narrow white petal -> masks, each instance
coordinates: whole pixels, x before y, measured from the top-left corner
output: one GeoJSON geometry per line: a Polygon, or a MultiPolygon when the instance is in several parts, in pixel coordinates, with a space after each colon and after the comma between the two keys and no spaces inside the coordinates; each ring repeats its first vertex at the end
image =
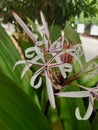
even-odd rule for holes
{"type": "Polygon", "coordinates": [[[44,29],[43,24],[41,27],[41,25],[37,27],[37,30],[41,36],[42,37],[43,37],[43,33],[44,29]]]}
{"type": "Polygon", "coordinates": [[[74,57],[78,62],[81,68],[82,70],[83,68],[83,66],[81,61],[78,56],[76,56],[75,54],[73,55],[74,57]]]}
{"type": "Polygon", "coordinates": [[[31,61],[32,65],[33,63],[37,63],[38,60],[43,58],[43,53],[39,54],[32,59],[31,61]]]}
{"type": "Polygon", "coordinates": [[[92,88],[92,92],[93,91],[97,92],[98,90],[98,84],[96,87],[92,88]]]}
{"type": "Polygon", "coordinates": [[[27,64],[24,68],[21,76],[21,79],[27,71],[28,71],[31,66],[36,65],[42,66],[42,64],[37,62],[37,60],[38,60],[42,58],[42,54],[36,56],[31,60],[27,60],[27,64]]]}
{"type": "Polygon", "coordinates": [[[35,47],[30,47],[25,50],[25,54],[26,58],[30,58],[34,57],[35,47]],[[32,52],[34,53],[31,53],[32,52]]]}
{"type": "Polygon", "coordinates": [[[24,68],[21,75],[21,78],[23,78],[23,77],[28,70],[29,70],[32,65],[33,64],[27,64],[24,68]]]}
{"type": "Polygon", "coordinates": [[[92,95],[90,95],[89,98],[89,103],[87,111],[85,115],[83,116],[85,117],[81,117],[79,108],[77,106],[75,113],[77,119],[80,120],[85,120],[89,119],[93,111],[93,108],[94,100],[92,95]]]}
{"type": "Polygon", "coordinates": [[[38,47],[36,45],[35,47],[35,51],[37,55],[38,53],[38,55],[42,53],[38,47]]]}
{"type": "MultiPolygon", "coordinates": [[[[37,64],[36,65],[38,64],[40,65],[42,64],[37,62],[38,60],[43,58],[43,53],[41,53],[35,56],[35,57],[30,60],[26,60],[29,61],[27,62],[33,65],[33,64],[37,64]]],[[[26,55],[28,58],[27,54],[28,55],[26,51],[26,55]]],[[[30,49],[32,48],[27,48],[30,49]]],[[[32,55],[31,58],[33,55],[32,53],[32,55]]],[[[28,49],[27,51],[29,51],[28,49]]]]}
{"type": "Polygon", "coordinates": [[[44,40],[43,38],[46,50],[50,49],[48,47],[48,45],[49,41],[47,40],[45,36],[44,35],[44,40]]]}
{"type": "MultiPolygon", "coordinates": [[[[61,73],[64,78],[66,78],[66,73],[64,71],[64,65],[60,65],[59,68],[61,73]]],[[[59,56],[57,55],[55,58],[55,59],[58,64],[61,63],[61,60],[59,56]]],[[[54,56],[57,54],[53,53],[51,54],[54,56]]]]}
{"type": "Polygon", "coordinates": [[[42,54],[40,50],[37,46],[33,46],[35,47],[30,47],[25,50],[25,56],[28,58],[32,58],[34,56],[34,52],[37,52],[35,53],[39,55],[42,54]],[[32,54],[30,53],[33,52],[32,54]]]}
{"type": "Polygon", "coordinates": [[[59,66],[60,68],[60,70],[64,78],[66,78],[66,72],[71,72],[72,70],[72,65],[68,63],[64,63],[64,64],[59,66]]]}
{"type": "Polygon", "coordinates": [[[63,68],[64,66],[64,72],[66,73],[67,72],[71,72],[72,70],[72,65],[68,63],[64,63],[63,68]]]}
{"type": "Polygon", "coordinates": [[[41,45],[43,45],[43,42],[41,41],[37,41],[36,44],[39,48],[41,45]]]}
{"type": "Polygon", "coordinates": [[[41,10],[40,14],[41,18],[45,31],[46,35],[48,39],[50,38],[49,31],[47,26],[47,22],[46,22],[43,14],[41,10]]]}
{"type": "Polygon", "coordinates": [[[53,52],[58,51],[60,51],[62,49],[64,40],[64,37],[60,37],[60,38],[56,40],[58,41],[56,41],[51,45],[50,50],[51,51],[55,51],[53,52]]]}
{"type": "Polygon", "coordinates": [[[75,54],[80,57],[81,55],[82,57],[83,53],[82,44],[76,44],[74,47],[75,51],[75,54]]]}
{"type": "Polygon", "coordinates": [[[67,53],[74,57],[78,62],[81,68],[82,70],[83,68],[81,61],[77,55],[75,55],[74,50],[75,49],[67,49],[66,52],[67,53]]]}
{"type": "Polygon", "coordinates": [[[34,74],[31,79],[31,86],[37,89],[41,86],[42,82],[42,78],[39,78],[39,79],[36,85],[34,84],[37,77],[38,77],[39,73],[36,73],[36,75],[34,74]]]}
{"type": "Polygon", "coordinates": [[[17,61],[14,66],[13,69],[14,70],[15,69],[17,65],[21,64],[25,64],[28,63],[24,60],[19,60],[21,61],[17,61]]]}
{"type": "Polygon", "coordinates": [[[14,11],[12,13],[14,17],[20,25],[25,31],[29,36],[33,42],[36,42],[37,40],[35,34],[33,34],[24,22],[14,11]]]}
{"type": "Polygon", "coordinates": [[[46,70],[45,72],[46,80],[46,84],[48,96],[50,103],[53,109],[54,108],[56,107],[55,102],[55,100],[52,86],[51,81],[48,76],[46,70]]]}
{"type": "Polygon", "coordinates": [[[89,97],[90,93],[87,91],[78,91],[76,92],[60,92],[56,94],[57,96],[64,97],[77,98],[83,98],[81,97],[85,98],[83,97],[89,97]]]}

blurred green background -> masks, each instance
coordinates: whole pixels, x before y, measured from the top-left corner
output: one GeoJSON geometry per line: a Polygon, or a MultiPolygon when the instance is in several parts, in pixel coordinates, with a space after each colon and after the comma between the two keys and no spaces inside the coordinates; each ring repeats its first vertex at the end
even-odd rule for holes
{"type": "Polygon", "coordinates": [[[0,0],[0,15],[1,21],[5,22],[12,22],[14,20],[11,14],[12,9],[13,10],[17,12],[20,16],[20,17],[26,21],[26,16],[33,20],[38,19],[40,22],[39,11],[42,10],[44,14],[49,25],[55,24],[57,25],[61,25],[59,26],[64,27],[66,19],[72,23],[78,22],[77,21],[78,18],[78,21],[87,22],[93,22],[97,24],[98,24],[98,20],[97,22],[96,17],[98,18],[98,14],[97,16],[98,10],[98,0],[53,0],[55,1],[51,0],[0,0]],[[82,17],[81,15],[82,12],[82,17]],[[85,19],[86,17],[86,21],[85,19]],[[92,19],[93,17],[93,21],[92,19]]]}

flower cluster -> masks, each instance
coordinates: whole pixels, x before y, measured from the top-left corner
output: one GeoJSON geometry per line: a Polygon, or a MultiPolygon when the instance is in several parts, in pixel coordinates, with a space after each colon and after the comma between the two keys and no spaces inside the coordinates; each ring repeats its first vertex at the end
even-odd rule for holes
{"type": "Polygon", "coordinates": [[[56,89],[61,89],[62,87],[62,83],[67,77],[70,72],[72,72],[73,68],[72,64],[73,58],[75,58],[80,66],[81,70],[83,68],[82,65],[80,58],[80,57],[83,53],[81,44],[71,45],[69,43],[65,38],[66,37],[62,36],[59,38],[53,43],[51,43],[50,34],[48,28],[48,26],[45,20],[43,13],[41,11],[40,14],[42,22],[42,26],[36,26],[36,28],[37,34],[35,34],[29,30],[29,29],[19,16],[14,12],[13,11],[13,15],[18,22],[21,26],[26,32],[30,38],[35,44],[33,47],[30,47],[25,50],[25,57],[28,59],[18,61],[15,63],[14,68],[18,65],[21,64],[25,64],[25,66],[22,72],[21,79],[27,71],[33,66],[38,66],[38,70],[32,75],[30,83],[31,83],[31,86],[37,89],[38,88],[42,85],[42,80],[41,76],[44,76],[46,80],[46,87],[49,100],[52,107],[53,108],[57,107],[56,106],[55,101],[55,96],[53,95],[56,95],[60,97],[65,97],[80,98],[89,97],[89,104],[87,112],[83,118],[80,115],[79,108],[76,108],[76,115],[77,119],[82,120],[80,119],[85,120],[89,118],[92,112],[93,108],[94,99],[96,99],[92,97],[96,97],[97,99],[97,93],[98,89],[97,87],[93,89],[86,88],[82,86],[78,86],[81,87],[86,90],[85,91],[71,92],[60,92],[55,94],[54,91],[56,89]],[[40,74],[40,77],[36,84],[35,85],[35,81],[40,74]],[[41,40],[40,41],[38,37],[37,33],[38,34],[41,36],[41,40]]]}

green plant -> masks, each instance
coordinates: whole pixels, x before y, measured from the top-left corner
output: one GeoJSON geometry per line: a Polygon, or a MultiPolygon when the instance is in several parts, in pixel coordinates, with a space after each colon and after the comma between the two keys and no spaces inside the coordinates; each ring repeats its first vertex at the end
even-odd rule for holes
{"type": "MultiPolygon", "coordinates": [[[[34,130],[44,129],[47,130],[77,130],[75,129],[82,130],[89,130],[94,127],[94,122],[98,119],[96,115],[93,118],[91,115],[93,111],[94,100],[95,104],[96,111],[98,108],[98,104],[96,100],[98,95],[97,92],[97,87],[98,75],[97,73],[98,69],[97,63],[98,61],[98,57],[96,57],[87,63],[86,63],[81,44],[81,42],[78,35],[67,22],[65,28],[64,32],[64,36],[61,35],[61,29],[57,26],[50,28],[50,31],[48,31],[47,24],[44,17],[42,11],[41,14],[42,26],[38,25],[40,24],[35,25],[32,21],[33,31],[32,33],[19,16],[13,11],[13,15],[18,22],[26,32],[30,38],[29,43],[28,43],[22,41],[21,38],[20,43],[22,50],[29,44],[29,48],[26,49],[23,53],[24,57],[22,59],[21,57],[8,36],[2,27],[0,26],[0,61],[0,114],[0,128],[3,130],[22,130],[20,129],[29,130],[27,129],[34,130]],[[83,100],[82,97],[89,97],[89,107],[86,113],[86,109],[88,100],[83,100]],[[61,98],[60,96],[63,96],[67,98],[61,98]],[[21,74],[22,79],[19,78],[21,74]],[[22,63],[24,65],[18,65],[22,63]],[[13,66],[15,70],[13,72],[13,66]],[[75,109],[76,111],[76,117],[75,114],[75,109]]],[[[98,126],[95,127],[98,128],[98,126]]]]}

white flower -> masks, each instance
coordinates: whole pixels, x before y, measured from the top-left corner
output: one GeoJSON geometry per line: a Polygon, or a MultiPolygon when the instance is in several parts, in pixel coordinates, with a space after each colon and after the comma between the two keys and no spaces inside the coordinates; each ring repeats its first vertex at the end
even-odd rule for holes
{"type": "Polygon", "coordinates": [[[79,108],[77,106],[75,113],[77,119],[80,120],[85,120],[89,119],[93,111],[94,100],[97,99],[98,99],[98,92],[97,94],[98,90],[98,86],[93,88],[87,88],[83,86],[79,85],[78,86],[80,87],[84,89],[85,89],[85,91],[81,91],[71,92],[60,92],[56,94],[56,95],[60,97],[75,98],[87,98],[88,96],[89,100],[89,103],[86,114],[85,113],[84,117],[81,117],[79,108]]]}
{"type": "Polygon", "coordinates": [[[16,66],[20,64],[25,64],[25,66],[22,73],[21,78],[23,77],[25,73],[29,70],[31,66],[36,65],[40,67],[40,69],[39,69],[35,72],[31,78],[31,86],[35,87],[33,88],[38,88],[40,87],[42,83],[42,79],[40,78],[36,85],[34,84],[37,77],[44,72],[46,74],[44,74],[46,79],[46,83],[48,96],[52,107],[55,108],[55,103],[53,91],[51,80],[51,75],[50,77],[51,73],[50,75],[51,68],[56,67],[62,66],[62,64],[65,64],[65,68],[64,69],[66,70],[61,70],[66,74],[67,71],[68,73],[68,67],[69,67],[71,66],[67,63],[61,63],[63,62],[56,63],[55,61],[55,57],[59,56],[57,55],[59,54],[56,54],[47,61],[46,56],[45,58],[44,50],[42,53],[36,45],[35,47],[31,47],[26,50],[25,53],[26,58],[31,58],[31,60],[21,60],[15,63],[14,68],[14,70],[16,66]],[[37,54],[34,58],[34,50],[37,54]],[[41,63],[38,61],[41,60],[41,63]]]}
{"type": "MultiPolygon", "coordinates": [[[[60,72],[64,79],[67,77],[67,73],[71,72],[72,70],[72,66],[71,62],[63,62],[61,58],[62,55],[66,55],[66,53],[70,55],[71,57],[75,57],[76,59],[79,63],[82,69],[82,65],[80,60],[78,56],[79,56],[75,51],[75,50],[77,51],[76,47],[80,50],[79,47],[81,46],[77,45],[77,47],[76,45],[72,48],[68,48],[64,49],[65,40],[67,43],[68,41],[63,37],[61,37],[56,40],[53,44],[51,44],[50,35],[48,28],[48,26],[45,20],[43,13],[41,11],[40,14],[42,22],[43,25],[42,25],[40,29],[38,26],[36,31],[41,35],[42,39],[40,40],[38,40],[38,36],[35,35],[38,35],[31,32],[31,31],[18,15],[14,12],[12,13],[15,18],[20,25],[25,31],[31,39],[35,44],[35,46],[34,47],[30,47],[25,50],[25,57],[29,59],[30,60],[21,60],[15,63],[17,64],[14,65],[14,69],[17,65],[21,64],[25,64],[25,66],[22,72],[21,78],[23,77],[26,72],[30,69],[30,67],[35,65],[39,66],[39,69],[32,75],[31,80],[31,86],[32,86],[37,89],[38,88],[41,86],[42,82],[42,78],[40,77],[37,83],[35,85],[35,81],[39,75],[43,74],[45,76],[46,80],[46,84],[47,92],[51,106],[54,108],[56,107],[55,102],[53,89],[51,75],[52,68],[57,67],[59,68],[60,72]]],[[[80,55],[80,52],[79,53],[80,55]]]]}

